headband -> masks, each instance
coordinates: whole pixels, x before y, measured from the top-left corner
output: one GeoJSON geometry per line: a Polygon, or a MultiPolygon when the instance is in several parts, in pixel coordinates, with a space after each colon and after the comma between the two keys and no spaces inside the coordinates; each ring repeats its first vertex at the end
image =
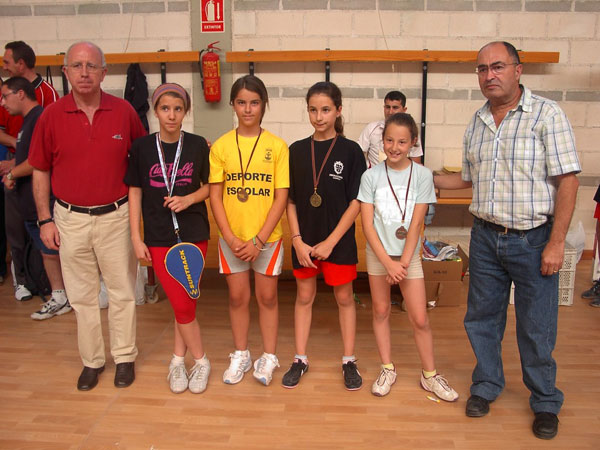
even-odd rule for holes
{"type": "Polygon", "coordinates": [[[189,96],[186,90],[181,86],[177,84],[173,83],[165,83],[157,87],[152,96],[152,104],[155,109],[158,101],[161,96],[166,93],[175,93],[179,95],[183,99],[184,105],[184,109],[187,110],[189,106],[188,103],[189,96]]]}

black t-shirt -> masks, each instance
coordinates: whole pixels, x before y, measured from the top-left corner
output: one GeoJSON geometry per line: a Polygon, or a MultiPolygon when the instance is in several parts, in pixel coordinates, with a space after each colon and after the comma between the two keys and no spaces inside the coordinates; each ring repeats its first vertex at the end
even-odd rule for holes
{"type": "MultiPolygon", "coordinates": [[[[296,205],[300,233],[304,242],[310,245],[314,245],[326,239],[336,227],[351,201],[357,198],[362,173],[366,170],[366,162],[360,146],[355,142],[339,136],[323,169],[318,185],[317,192],[322,197],[322,205],[316,209],[310,205],[310,197],[314,192],[310,143],[310,137],[293,143],[290,147],[290,184],[289,197],[296,205]]],[[[354,264],[358,263],[354,223],[335,246],[327,261],[336,264],[354,264]]],[[[332,140],[315,141],[315,166],[317,175],[332,140]]],[[[292,247],[292,260],[294,268],[301,268],[294,249],[292,247]]]]}
{"type": "MultiPolygon", "coordinates": [[[[136,139],[131,146],[128,169],[124,181],[127,185],[142,188],[142,213],[144,224],[144,242],[149,246],[163,247],[175,245],[177,241],[169,208],[163,207],[164,199],[168,194],[164,181],[156,147],[156,133],[136,139]]],[[[184,196],[192,193],[208,182],[209,168],[209,151],[207,143],[203,137],[184,132],[183,144],[173,196],[184,196]]],[[[209,222],[205,201],[193,205],[176,215],[179,224],[181,240],[187,242],[197,242],[209,239],[209,222]]],[[[169,182],[178,143],[163,143],[169,182]]]]}
{"type": "MultiPolygon", "coordinates": [[[[42,106],[38,105],[29,111],[29,113],[24,117],[22,127],[18,134],[15,155],[15,167],[27,160],[31,141],[35,126],[43,110],[42,106]]],[[[24,220],[37,220],[37,213],[32,190],[32,176],[20,177],[15,179],[16,183],[16,192],[18,196],[20,211],[24,220]]]]}

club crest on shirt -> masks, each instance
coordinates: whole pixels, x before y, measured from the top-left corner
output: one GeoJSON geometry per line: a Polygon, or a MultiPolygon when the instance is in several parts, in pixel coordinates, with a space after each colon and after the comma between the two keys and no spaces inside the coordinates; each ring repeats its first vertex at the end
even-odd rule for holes
{"type": "Polygon", "coordinates": [[[342,162],[340,161],[336,161],[334,164],[334,170],[337,175],[340,175],[342,172],[344,167],[342,162]]]}
{"type": "Polygon", "coordinates": [[[341,175],[343,171],[344,168],[344,164],[340,161],[335,161],[333,165],[333,167],[335,174],[330,173],[329,176],[336,180],[343,180],[343,178],[341,175]]]}
{"type": "Polygon", "coordinates": [[[268,148],[265,151],[264,162],[271,162],[273,157],[272,154],[272,149],[268,148]]]}

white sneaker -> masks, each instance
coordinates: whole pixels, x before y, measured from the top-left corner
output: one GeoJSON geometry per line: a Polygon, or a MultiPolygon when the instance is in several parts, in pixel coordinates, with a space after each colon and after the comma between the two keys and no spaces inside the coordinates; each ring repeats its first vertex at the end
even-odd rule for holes
{"type": "Polygon", "coordinates": [[[266,386],[270,384],[272,377],[273,372],[276,367],[280,367],[277,357],[273,354],[263,353],[261,357],[255,361],[254,366],[254,370],[253,377],[266,386]]]}
{"type": "Polygon", "coordinates": [[[429,378],[425,378],[421,372],[421,386],[427,391],[434,393],[436,396],[445,401],[452,402],[456,401],[459,397],[458,393],[454,389],[450,387],[447,380],[441,375],[437,374],[429,378]]]}
{"type": "Polygon", "coordinates": [[[186,369],[184,364],[170,364],[169,369],[169,373],[167,378],[169,382],[170,390],[174,393],[178,394],[184,392],[188,387],[188,377],[186,369]]]}
{"type": "Polygon", "coordinates": [[[206,390],[209,375],[211,370],[211,366],[209,360],[206,358],[202,358],[205,360],[201,363],[196,363],[191,369],[189,376],[189,381],[188,386],[190,391],[196,394],[201,393],[206,390]]]}
{"type": "Polygon", "coordinates": [[[227,384],[236,384],[241,381],[245,373],[249,371],[252,366],[251,356],[249,350],[242,351],[236,350],[235,352],[230,354],[230,365],[223,375],[223,381],[227,384]]]}
{"type": "Polygon", "coordinates": [[[33,296],[31,292],[23,285],[20,284],[15,287],[15,297],[17,301],[23,301],[30,300],[33,296]]]}
{"type": "Polygon", "coordinates": [[[372,386],[372,394],[381,397],[386,395],[391,391],[391,386],[395,383],[397,376],[395,369],[389,369],[382,367],[382,369],[379,376],[372,386]]]}
{"type": "Polygon", "coordinates": [[[41,309],[31,314],[31,318],[35,320],[43,320],[51,318],[60,315],[65,314],[72,311],[72,308],[69,303],[68,300],[63,304],[58,303],[54,298],[52,298],[43,304],[41,309]]]}

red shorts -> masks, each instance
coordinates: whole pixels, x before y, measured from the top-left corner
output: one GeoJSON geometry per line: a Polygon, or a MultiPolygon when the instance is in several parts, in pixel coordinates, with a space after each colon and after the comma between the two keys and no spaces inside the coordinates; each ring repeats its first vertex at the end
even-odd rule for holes
{"type": "Polygon", "coordinates": [[[595,211],[593,217],[599,220],[600,220],[600,203],[597,203],[595,211]]]}
{"type": "MultiPolygon", "coordinates": [[[[170,247],[149,247],[153,265],[152,266],[171,304],[174,311],[176,321],[181,324],[189,323],[196,319],[196,300],[191,298],[181,284],[168,274],[164,264],[166,254],[170,247]]],[[[209,241],[203,241],[194,243],[200,250],[205,258],[209,241]]]]}
{"type": "Polygon", "coordinates": [[[294,269],[293,272],[294,276],[299,279],[306,279],[314,277],[320,273],[322,273],[326,284],[330,286],[340,286],[349,283],[357,278],[356,264],[343,265],[317,260],[312,261],[318,268],[303,267],[299,269],[294,269]]]}

